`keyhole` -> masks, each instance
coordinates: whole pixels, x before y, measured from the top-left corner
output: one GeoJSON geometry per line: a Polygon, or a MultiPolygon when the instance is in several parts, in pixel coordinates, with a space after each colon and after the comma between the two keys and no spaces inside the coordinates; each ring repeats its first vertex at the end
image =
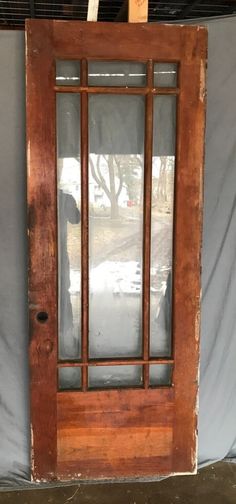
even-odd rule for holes
{"type": "Polygon", "coordinates": [[[36,317],[38,322],[43,323],[45,323],[48,319],[48,313],[44,311],[40,312],[38,312],[36,317]]]}

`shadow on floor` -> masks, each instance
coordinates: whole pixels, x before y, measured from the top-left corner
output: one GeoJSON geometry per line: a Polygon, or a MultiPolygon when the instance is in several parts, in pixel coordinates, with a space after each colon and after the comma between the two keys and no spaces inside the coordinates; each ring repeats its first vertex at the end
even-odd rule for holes
{"type": "Polygon", "coordinates": [[[146,483],[133,483],[97,484],[75,485],[45,489],[33,489],[16,491],[0,492],[0,504],[94,504],[236,504],[236,464],[222,462],[200,470],[197,476],[172,477],[158,482],[146,483]]]}

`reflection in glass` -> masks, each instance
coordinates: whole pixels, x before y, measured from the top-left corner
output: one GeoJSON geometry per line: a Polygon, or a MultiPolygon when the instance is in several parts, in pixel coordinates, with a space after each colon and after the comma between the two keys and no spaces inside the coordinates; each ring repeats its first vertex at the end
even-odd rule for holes
{"type": "Polygon", "coordinates": [[[176,87],[177,85],[177,73],[178,65],[175,63],[157,63],[155,64],[154,65],[154,86],[157,87],[176,87]]]}
{"type": "Polygon", "coordinates": [[[175,118],[176,100],[175,96],[156,96],[154,99],[154,126],[153,149],[152,192],[151,254],[151,281],[150,304],[150,350],[151,356],[171,356],[171,332],[172,296],[172,255],[173,221],[174,187],[175,155],[175,118]]]}
{"type": "Polygon", "coordinates": [[[67,359],[79,357],[81,353],[80,336],[80,328],[81,324],[80,320],[81,308],[80,284],[81,280],[81,240],[80,217],[81,198],[80,165],[80,155],[79,134],[76,138],[76,128],[78,132],[78,123],[80,116],[80,98],[78,95],[66,94],[57,94],[57,164],[58,186],[58,259],[59,315],[59,335],[58,342],[60,359],[67,359]]]}
{"type": "Polygon", "coordinates": [[[102,61],[89,61],[88,64],[88,82],[89,86],[119,86],[138,87],[142,87],[146,85],[146,65],[142,63],[119,61],[106,62],[102,61]]]}
{"type": "Polygon", "coordinates": [[[168,364],[160,364],[156,365],[150,365],[149,378],[150,376],[150,385],[153,386],[170,386],[172,382],[172,365],[168,364]]]}
{"type": "Polygon", "coordinates": [[[130,387],[141,386],[142,382],[142,366],[122,365],[120,366],[93,366],[89,367],[89,388],[103,388],[130,387]]]}
{"type": "Polygon", "coordinates": [[[60,86],[64,86],[66,85],[70,86],[73,85],[77,85],[77,87],[80,83],[80,63],[79,61],[67,60],[57,60],[56,63],[56,84],[60,86]]]}
{"type": "Polygon", "coordinates": [[[90,334],[90,358],[103,357],[141,356],[142,351],[141,305],[142,301],[142,233],[143,211],[143,159],[144,137],[144,98],[139,96],[92,95],[89,100],[90,154],[89,159],[90,265],[90,316],[89,320],[90,334]]]}
{"type": "Polygon", "coordinates": [[[78,367],[64,367],[58,369],[58,386],[59,390],[73,389],[77,389],[81,388],[81,369],[78,367]]]}

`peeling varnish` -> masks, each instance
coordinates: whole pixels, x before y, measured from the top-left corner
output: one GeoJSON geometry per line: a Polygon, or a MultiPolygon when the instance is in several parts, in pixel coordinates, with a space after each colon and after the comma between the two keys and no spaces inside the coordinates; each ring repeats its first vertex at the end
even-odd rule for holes
{"type": "Polygon", "coordinates": [[[198,440],[197,431],[195,428],[194,435],[194,449],[192,446],[191,451],[191,462],[193,469],[193,473],[191,474],[196,474],[197,472],[197,457],[198,449],[197,451],[198,440]]]}
{"type": "Polygon", "coordinates": [[[31,152],[31,146],[30,141],[28,138],[27,145],[27,169],[28,175],[30,178],[30,174],[31,158],[30,154],[31,152]]]}
{"type": "Polygon", "coordinates": [[[200,66],[200,81],[199,94],[199,98],[202,103],[204,103],[205,99],[206,90],[205,87],[205,60],[201,59],[200,66]]]}
{"type": "Polygon", "coordinates": [[[200,306],[198,306],[198,307],[195,318],[195,332],[194,330],[195,336],[195,341],[198,342],[200,337],[200,306]]]}
{"type": "Polygon", "coordinates": [[[32,310],[39,310],[40,309],[40,305],[31,303],[29,305],[29,309],[32,310]]]}
{"type": "Polygon", "coordinates": [[[32,422],[31,425],[31,481],[35,481],[34,477],[35,469],[35,465],[34,448],[34,436],[32,422]]]}

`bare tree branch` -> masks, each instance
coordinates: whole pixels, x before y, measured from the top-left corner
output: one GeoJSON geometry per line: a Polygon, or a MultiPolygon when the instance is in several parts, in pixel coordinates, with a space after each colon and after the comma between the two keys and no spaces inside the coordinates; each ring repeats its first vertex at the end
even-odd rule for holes
{"type": "MultiPolygon", "coordinates": [[[[100,166],[100,162],[101,156],[99,155],[97,159],[97,165],[96,163],[97,171],[98,175],[101,182],[100,183],[105,193],[110,200],[111,198],[111,192],[108,188],[106,184],[106,182],[101,172],[100,166]]],[[[105,161],[106,161],[105,155],[104,157],[105,161]]]]}
{"type": "Polygon", "coordinates": [[[100,181],[96,174],[94,164],[90,156],[89,158],[89,162],[91,170],[92,175],[94,179],[97,183],[99,185],[100,185],[100,181]]]}
{"type": "Polygon", "coordinates": [[[118,171],[119,175],[119,185],[118,190],[116,194],[117,202],[123,187],[123,174],[121,168],[121,164],[118,160],[117,156],[114,156],[114,157],[118,171]]]}

